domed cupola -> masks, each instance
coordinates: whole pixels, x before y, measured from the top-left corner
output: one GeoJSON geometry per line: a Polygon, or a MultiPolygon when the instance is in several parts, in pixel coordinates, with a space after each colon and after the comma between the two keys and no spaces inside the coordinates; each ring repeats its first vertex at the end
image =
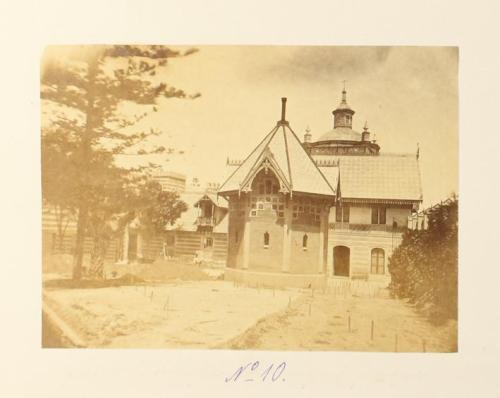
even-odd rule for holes
{"type": "Polygon", "coordinates": [[[354,115],[355,111],[351,109],[347,103],[346,98],[345,81],[344,86],[342,93],[342,100],[338,107],[334,110],[332,112],[334,116],[334,128],[347,128],[352,129],[352,116],[354,115]]]}
{"type": "Polygon", "coordinates": [[[374,140],[370,140],[370,133],[366,124],[363,133],[356,131],[352,128],[353,116],[355,112],[347,103],[346,95],[345,82],[344,83],[341,102],[338,107],[332,111],[334,118],[334,124],[333,128],[321,135],[313,142],[311,142],[311,137],[307,136],[308,140],[305,140],[303,145],[312,156],[321,155],[378,155],[380,147],[374,140]]]}

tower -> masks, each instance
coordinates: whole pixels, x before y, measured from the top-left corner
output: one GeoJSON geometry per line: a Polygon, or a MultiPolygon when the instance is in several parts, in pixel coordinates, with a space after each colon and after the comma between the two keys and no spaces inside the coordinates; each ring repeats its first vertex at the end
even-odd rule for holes
{"type": "Polygon", "coordinates": [[[344,80],[344,85],[342,93],[342,98],[341,102],[338,107],[331,112],[334,116],[334,129],[344,127],[342,128],[347,128],[352,129],[352,118],[355,112],[355,111],[351,109],[346,100],[346,95],[345,82],[344,80]]]}

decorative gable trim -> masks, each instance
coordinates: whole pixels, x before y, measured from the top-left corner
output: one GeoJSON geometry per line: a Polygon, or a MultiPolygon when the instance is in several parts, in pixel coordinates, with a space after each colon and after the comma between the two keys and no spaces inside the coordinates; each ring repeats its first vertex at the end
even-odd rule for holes
{"type": "Polygon", "coordinates": [[[266,147],[261,156],[262,156],[258,163],[253,168],[247,176],[240,186],[240,191],[245,192],[251,192],[251,188],[253,181],[258,173],[263,170],[267,174],[271,170],[276,176],[280,184],[280,192],[284,193],[288,193],[292,191],[292,186],[286,179],[284,172],[280,168],[274,158],[274,156],[268,147],[266,147]]]}

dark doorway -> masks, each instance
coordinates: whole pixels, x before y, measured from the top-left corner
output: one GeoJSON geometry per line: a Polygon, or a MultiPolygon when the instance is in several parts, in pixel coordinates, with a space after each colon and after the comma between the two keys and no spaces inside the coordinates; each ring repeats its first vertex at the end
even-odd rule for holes
{"type": "Polygon", "coordinates": [[[129,236],[128,255],[128,260],[131,261],[135,261],[137,258],[137,241],[138,237],[136,232],[129,232],[129,236]]]}
{"type": "Polygon", "coordinates": [[[335,246],[333,253],[333,258],[334,276],[349,276],[350,266],[350,248],[343,246],[335,246]]]}

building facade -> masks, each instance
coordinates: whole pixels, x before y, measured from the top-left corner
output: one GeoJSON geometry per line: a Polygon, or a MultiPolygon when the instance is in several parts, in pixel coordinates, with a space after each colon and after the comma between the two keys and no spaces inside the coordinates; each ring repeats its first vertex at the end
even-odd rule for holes
{"type": "Polygon", "coordinates": [[[184,192],[186,189],[186,176],[183,174],[170,171],[162,171],[153,176],[154,180],[158,182],[161,186],[164,191],[168,191],[180,193],[184,192]]]}
{"type": "Polygon", "coordinates": [[[376,141],[370,138],[370,132],[366,123],[362,134],[352,129],[354,110],[348,105],[344,88],[340,105],[333,112],[333,128],[314,141],[307,130],[302,143],[286,121],[286,99],[282,99],[282,117],[273,129],[243,162],[227,162],[237,167],[219,190],[219,194],[227,199],[229,205],[228,250],[226,278],[273,285],[284,285],[301,287],[322,286],[331,278],[374,280],[386,285],[390,280],[387,265],[389,257],[401,241],[403,232],[408,226],[408,219],[417,209],[422,200],[418,155],[384,155],[376,141]]]}

